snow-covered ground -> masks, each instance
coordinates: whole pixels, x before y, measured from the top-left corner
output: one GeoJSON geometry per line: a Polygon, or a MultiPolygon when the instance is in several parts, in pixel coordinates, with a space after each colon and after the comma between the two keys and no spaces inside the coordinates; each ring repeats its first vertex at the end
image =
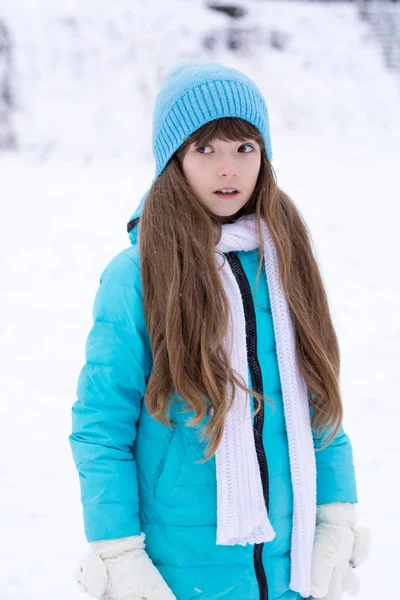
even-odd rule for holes
{"type": "MultiPolygon", "coordinates": [[[[249,24],[258,21],[288,41],[281,52],[259,42],[247,56],[234,58],[220,49],[210,57],[188,33],[199,29],[200,2],[186,3],[186,30],[179,21],[169,27],[175,42],[162,61],[161,40],[168,35],[157,27],[166,5],[144,29],[144,9],[134,16],[127,0],[114,1],[112,18],[91,1],[78,6],[70,0],[59,9],[41,0],[42,10],[35,14],[25,1],[3,7],[20,45],[17,53],[19,112],[14,119],[22,150],[21,154],[0,156],[0,246],[2,285],[0,300],[2,319],[0,394],[1,559],[0,600],[70,600],[82,598],[72,576],[76,560],[88,549],[83,533],[78,481],[68,442],[70,415],[79,371],[83,364],[85,339],[91,325],[92,304],[102,269],[128,242],[126,223],[154,174],[150,158],[151,103],[159,76],[175,58],[220,61],[245,70],[263,89],[270,111],[274,165],[280,186],[293,198],[307,220],[326,284],[342,352],[342,389],[345,407],[344,425],[351,439],[358,479],[359,521],[372,529],[373,548],[370,560],[356,571],[362,581],[361,599],[395,598],[400,585],[397,540],[400,448],[398,394],[400,387],[398,339],[400,335],[399,300],[400,294],[399,257],[399,88],[393,76],[384,70],[379,48],[352,5],[292,2],[248,3],[253,11],[249,24]],[[56,34],[56,17],[77,16],[80,59],[72,59],[70,42],[56,34]],[[138,37],[140,20],[143,31],[130,50],[140,54],[140,65],[128,54],[127,35],[130,22],[138,37]],[[104,32],[113,30],[117,41],[106,50],[102,44],[104,32]],[[150,52],[149,32],[158,43],[150,52]],[[36,72],[31,69],[35,55],[36,72]]],[[[222,27],[220,14],[207,21],[207,27],[222,27]]]]}

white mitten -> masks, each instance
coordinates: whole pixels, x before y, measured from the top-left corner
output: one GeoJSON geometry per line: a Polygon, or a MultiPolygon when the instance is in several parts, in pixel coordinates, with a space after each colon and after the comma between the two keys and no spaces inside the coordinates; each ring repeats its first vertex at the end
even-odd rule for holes
{"type": "Polygon", "coordinates": [[[370,548],[370,531],[364,527],[356,527],[355,504],[336,502],[317,506],[316,532],[313,550],[311,583],[311,599],[339,600],[345,592],[354,597],[359,593],[360,584],[353,570],[367,558],[370,548]]]}
{"type": "Polygon", "coordinates": [[[110,540],[103,540],[90,543],[92,552],[84,556],[77,565],[75,572],[75,577],[81,591],[101,600],[176,600],[174,595],[146,552],[144,543],[145,533],[139,535],[110,540]]]}

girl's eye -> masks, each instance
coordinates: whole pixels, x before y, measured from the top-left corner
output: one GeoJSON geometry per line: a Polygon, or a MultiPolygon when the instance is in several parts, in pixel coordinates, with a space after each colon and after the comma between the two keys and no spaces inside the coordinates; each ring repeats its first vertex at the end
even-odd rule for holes
{"type": "MultiPolygon", "coordinates": [[[[196,151],[202,154],[207,154],[210,152],[203,152],[202,150],[206,148],[210,148],[210,146],[204,146],[196,148],[196,151]]],[[[243,152],[245,153],[248,153],[255,149],[254,148],[251,144],[243,144],[239,149],[247,146],[248,147],[252,150],[248,151],[243,152]]]]}
{"type": "MultiPolygon", "coordinates": [[[[250,148],[252,149],[250,150],[254,150],[253,146],[250,144],[244,144],[240,147],[242,148],[246,146],[250,148]]],[[[244,153],[248,153],[250,152],[246,152],[244,153]]]]}
{"type": "Polygon", "coordinates": [[[195,150],[198,152],[202,154],[207,154],[207,152],[203,152],[201,151],[205,148],[210,148],[210,146],[201,146],[203,147],[199,147],[195,150]]]}

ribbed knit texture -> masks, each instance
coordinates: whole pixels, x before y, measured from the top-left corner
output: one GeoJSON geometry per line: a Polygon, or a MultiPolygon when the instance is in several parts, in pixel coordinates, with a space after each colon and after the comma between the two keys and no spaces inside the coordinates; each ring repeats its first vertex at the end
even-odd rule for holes
{"type": "MultiPolygon", "coordinates": [[[[311,593],[311,569],[316,517],[316,468],[306,384],[299,369],[296,354],[294,325],[285,295],[280,284],[278,259],[275,245],[266,223],[262,219],[262,231],[264,243],[264,262],[270,298],[288,439],[291,475],[293,490],[293,521],[291,555],[291,575],[290,588],[307,598],[311,593]]],[[[261,480],[256,454],[251,416],[249,395],[237,387],[234,405],[228,413],[222,440],[216,452],[217,484],[217,543],[224,545],[269,542],[274,538],[275,533],[269,520],[262,491],[261,480]]],[[[240,290],[227,260],[219,272],[230,303],[232,317],[226,343],[227,350],[230,354],[232,367],[249,387],[245,320],[240,290]]],[[[222,237],[215,251],[226,252],[255,249],[259,246],[254,215],[245,215],[233,223],[222,225],[222,237]]],[[[224,257],[216,252],[217,266],[222,267],[224,257]]]]}
{"type": "Polygon", "coordinates": [[[272,161],[269,120],[266,103],[260,91],[253,81],[238,70],[215,63],[202,63],[200,64],[177,66],[167,73],[164,84],[157,96],[153,114],[153,151],[156,163],[156,178],[160,175],[170,158],[188,137],[203,125],[215,119],[226,117],[239,117],[257,127],[264,139],[267,157],[272,161]]]}

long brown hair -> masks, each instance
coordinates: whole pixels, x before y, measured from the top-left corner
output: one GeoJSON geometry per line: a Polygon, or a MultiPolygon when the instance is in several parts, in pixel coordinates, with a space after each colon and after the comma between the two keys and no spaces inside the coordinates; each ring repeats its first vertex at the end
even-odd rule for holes
{"type": "Polygon", "coordinates": [[[220,239],[222,223],[230,220],[217,217],[202,204],[193,193],[182,171],[181,162],[189,145],[194,142],[197,147],[209,144],[212,140],[241,141],[256,140],[260,146],[262,158],[257,182],[250,200],[233,218],[246,214],[255,214],[257,230],[260,243],[256,288],[262,268],[263,248],[260,218],[265,219],[277,248],[281,281],[295,322],[297,359],[308,388],[309,401],[312,411],[312,426],[320,434],[326,429],[324,440],[330,443],[342,423],[343,411],[338,382],[340,363],[338,342],[332,323],[326,294],[317,263],[313,255],[308,229],[294,203],[277,185],[275,172],[264,151],[264,141],[257,129],[247,122],[236,118],[223,118],[206,124],[191,135],[171,158],[164,170],[153,184],[145,201],[140,219],[139,248],[144,312],[153,354],[153,366],[145,393],[146,407],[153,418],[166,425],[171,426],[169,414],[174,393],[183,401],[184,412],[195,411],[188,425],[199,425],[205,416],[212,415],[204,429],[201,439],[209,439],[205,461],[214,455],[221,439],[227,411],[234,399],[236,385],[253,396],[257,404],[256,415],[265,397],[247,388],[231,368],[224,341],[228,329],[229,305],[215,259],[215,246],[220,239]],[[328,429],[333,428],[330,438],[328,429]]]}

